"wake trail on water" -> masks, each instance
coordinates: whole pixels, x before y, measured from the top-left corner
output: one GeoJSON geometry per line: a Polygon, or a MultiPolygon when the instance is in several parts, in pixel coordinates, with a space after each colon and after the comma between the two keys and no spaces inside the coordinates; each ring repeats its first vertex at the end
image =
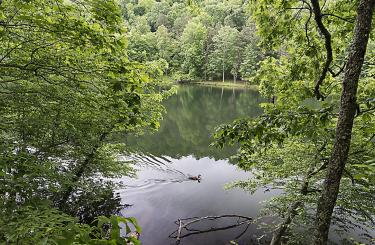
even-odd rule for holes
{"type": "Polygon", "coordinates": [[[143,153],[129,152],[122,158],[126,158],[127,161],[132,161],[135,165],[137,167],[141,169],[149,169],[157,171],[169,175],[165,178],[153,178],[147,179],[131,181],[132,184],[125,184],[125,188],[119,192],[140,191],[145,190],[149,190],[157,186],[174,183],[181,183],[187,181],[191,181],[187,178],[190,176],[181,171],[176,169],[171,166],[172,163],[173,162],[166,157],[162,156],[156,156],[149,153],[145,154],[143,153]]]}
{"type": "Polygon", "coordinates": [[[145,154],[143,153],[130,153],[125,157],[130,161],[136,162],[135,163],[137,167],[145,168],[149,168],[163,172],[170,173],[178,174],[182,177],[188,177],[186,174],[176,169],[171,166],[172,161],[167,158],[163,156],[156,156],[150,153],[145,154]]]}

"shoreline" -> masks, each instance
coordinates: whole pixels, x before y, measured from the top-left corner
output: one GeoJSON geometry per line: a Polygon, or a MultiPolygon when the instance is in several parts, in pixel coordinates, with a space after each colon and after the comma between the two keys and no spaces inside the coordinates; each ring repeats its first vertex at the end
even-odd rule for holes
{"type": "Polygon", "coordinates": [[[258,86],[256,85],[251,85],[245,82],[241,81],[235,83],[233,82],[225,81],[227,82],[217,81],[190,81],[188,82],[177,82],[177,84],[182,85],[196,85],[200,86],[213,87],[231,89],[258,89],[258,86]]]}

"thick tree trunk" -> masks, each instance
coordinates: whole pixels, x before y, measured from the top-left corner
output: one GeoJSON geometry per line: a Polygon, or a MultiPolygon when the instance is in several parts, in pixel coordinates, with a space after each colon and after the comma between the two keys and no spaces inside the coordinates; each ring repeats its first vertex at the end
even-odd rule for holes
{"type": "Polygon", "coordinates": [[[341,177],[342,177],[350,146],[353,123],[357,106],[356,98],[358,83],[365,55],[371,27],[371,21],[374,10],[375,0],[360,0],[358,5],[356,23],[354,30],[354,34],[350,49],[344,77],[339,116],[336,128],[336,135],[335,142],[331,157],[328,166],[322,193],[318,203],[315,226],[314,245],[324,245],[327,243],[332,214],[335,206],[339,190],[341,177]]]}

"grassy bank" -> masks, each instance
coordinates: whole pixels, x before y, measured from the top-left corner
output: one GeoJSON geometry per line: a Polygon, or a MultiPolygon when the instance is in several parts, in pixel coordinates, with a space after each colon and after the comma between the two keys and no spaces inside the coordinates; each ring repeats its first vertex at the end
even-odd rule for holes
{"type": "Polygon", "coordinates": [[[187,80],[179,82],[173,79],[172,77],[168,76],[164,76],[162,80],[164,84],[169,85],[177,84],[194,85],[224,88],[233,89],[231,88],[243,89],[247,88],[248,89],[257,89],[257,85],[251,85],[248,83],[244,81],[238,81],[234,83],[233,80],[225,80],[225,83],[221,80],[210,81],[206,81],[200,80],[202,81],[196,80],[197,81],[191,80],[187,80]]]}
{"type": "Polygon", "coordinates": [[[225,82],[219,81],[193,81],[187,84],[194,84],[202,86],[216,87],[225,88],[242,88],[240,89],[249,88],[256,88],[256,85],[249,85],[248,83],[241,81],[237,81],[235,84],[234,82],[230,80],[226,80],[225,82]]]}

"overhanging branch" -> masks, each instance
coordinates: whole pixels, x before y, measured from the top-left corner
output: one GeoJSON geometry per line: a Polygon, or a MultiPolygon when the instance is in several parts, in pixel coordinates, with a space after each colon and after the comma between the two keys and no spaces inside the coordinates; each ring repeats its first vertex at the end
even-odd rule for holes
{"type": "Polygon", "coordinates": [[[334,17],[339,19],[350,23],[354,23],[354,20],[342,17],[334,14],[329,13],[325,13],[321,15],[323,16],[321,17],[328,16],[334,17]]]}
{"type": "Polygon", "coordinates": [[[331,35],[323,23],[322,20],[323,14],[322,16],[321,9],[319,4],[319,0],[311,0],[311,3],[314,15],[314,18],[320,32],[321,32],[325,39],[326,59],[325,63],[320,76],[318,80],[315,83],[314,93],[315,97],[319,100],[321,99],[324,100],[324,96],[320,91],[320,87],[322,84],[329,70],[329,68],[333,60],[333,54],[331,40],[331,35]]]}

